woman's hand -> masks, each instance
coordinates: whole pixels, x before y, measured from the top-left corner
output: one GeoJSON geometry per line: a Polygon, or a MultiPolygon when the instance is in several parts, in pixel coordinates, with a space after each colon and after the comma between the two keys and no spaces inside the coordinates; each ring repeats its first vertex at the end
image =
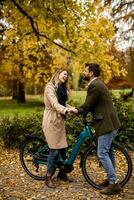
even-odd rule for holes
{"type": "Polygon", "coordinates": [[[78,110],[74,107],[72,107],[67,110],[69,115],[73,114],[77,114],[78,112],[78,110]]]}

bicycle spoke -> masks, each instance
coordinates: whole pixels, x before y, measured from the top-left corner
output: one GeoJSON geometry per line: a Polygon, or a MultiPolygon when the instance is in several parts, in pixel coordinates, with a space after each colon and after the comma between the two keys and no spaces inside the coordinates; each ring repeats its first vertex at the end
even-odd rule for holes
{"type": "MultiPolygon", "coordinates": [[[[82,162],[82,171],[84,176],[88,183],[92,185],[94,187],[100,189],[103,187],[99,185],[106,179],[107,179],[107,175],[103,167],[99,161],[97,157],[96,151],[96,147],[92,145],[85,153],[81,162],[82,162]]],[[[122,186],[124,186],[128,181],[131,175],[132,171],[132,162],[129,155],[128,154],[119,144],[115,143],[114,144],[114,156],[110,156],[112,162],[115,167],[116,174],[117,178],[122,186]]]]}
{"type": "Polygon", "coordinates": [[[47,158],[49,150],[46,144],[39,138],[30,138],[23,146],[20,153],[20,157],[22,165],[25,171],[32,177],[39,180],[44,180],[45,178],[46,172],[46,168],[47,158]]]}

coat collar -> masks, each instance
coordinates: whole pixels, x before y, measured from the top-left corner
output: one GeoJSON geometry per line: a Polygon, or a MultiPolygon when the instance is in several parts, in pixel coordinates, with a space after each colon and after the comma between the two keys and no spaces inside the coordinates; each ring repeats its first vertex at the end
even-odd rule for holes
{"type": "Polygon", "coordinates": [[[88,86],[95,80],[100,77],[95,77],[89,81],[88,86]]]}
{"type": "Polygon", "coordinates": [[[58,85],[57,85],[50,81],[49,83],[56,91],[58,89],[58,85]]]}

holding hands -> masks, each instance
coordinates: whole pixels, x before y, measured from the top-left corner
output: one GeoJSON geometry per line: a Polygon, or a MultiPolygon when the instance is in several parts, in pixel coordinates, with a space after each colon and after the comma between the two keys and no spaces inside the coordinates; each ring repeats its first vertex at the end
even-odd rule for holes
{"type": "Polygon", "coordinates": [[[78,112],[78,110],[74,107],[70,107],[69,109],[68,107],[67,114],[72,115],[73,114],[77,114],[78,112]]]}

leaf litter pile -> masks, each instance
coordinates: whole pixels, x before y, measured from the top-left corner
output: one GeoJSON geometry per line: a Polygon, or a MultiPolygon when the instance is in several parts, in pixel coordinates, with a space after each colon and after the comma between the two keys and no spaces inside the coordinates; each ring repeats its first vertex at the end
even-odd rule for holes
{"type": "MultiPolygon", "coordinates": [[[[0,200],[71,200],[75,199],[80,200],[110,200],[114,199],[119,200],[134,200],[134,173],[129,181],[123,189],[121,193],[117,195],[108,196],[100,194],[99,190],[95,189],[86,182],[82,174],[81,169],[79,166],[79,159],[76,159],[74,166],[74,170],[70,173],[70,177],[74,180],[72,183],[62,182],[63,181],[58,181],[56,189],[51,189],[46,186],[43,181],[38,181],[33,179],[26,174],[21,166],[19,159],[19,152],[15,150],[8,150],[1,146],[0,147],[0,184],[0,200]]],[[[134,163],[134,152],[131,152],[131,158],[134,163]]]]}

